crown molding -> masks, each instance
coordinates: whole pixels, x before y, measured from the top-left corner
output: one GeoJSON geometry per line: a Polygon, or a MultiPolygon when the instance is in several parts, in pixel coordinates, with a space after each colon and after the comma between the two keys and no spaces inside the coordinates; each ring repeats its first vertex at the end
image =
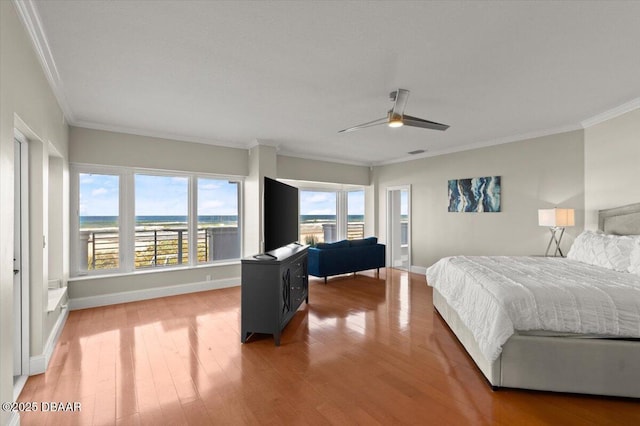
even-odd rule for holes
{"type": "Polygon", "coordinates": [[[374,166],[382,166],[392,164],[405,162],[422,158],[432,157],[459,152],[467,151],[494,146],[533,139],[583,129],[580,125],[569,125],[556,128],[526,133],[502,138],[464,145],[446,149],[436,150],[429,150],[422,154],[407,156],[383,162],[375,163],[374,166]]]}
{"type": "Polygon", "coordinates": [[[582,127],[586,129],[587,128],[603,122],[617,117],[624,114],[640,108],[640,98],[636,98],[626,103],[596,115],[581,122],[582,127]]]}
{"type": "Polygon", "coordinates": [[[55,97],[64,115],[67,122],[74,123],[74,115],[67,101],[63,84],[61,79],[54,59],[35,4],[32,0],[12,0],[20,19],[25,27],[34,48],[34,50],[55,97]]]}

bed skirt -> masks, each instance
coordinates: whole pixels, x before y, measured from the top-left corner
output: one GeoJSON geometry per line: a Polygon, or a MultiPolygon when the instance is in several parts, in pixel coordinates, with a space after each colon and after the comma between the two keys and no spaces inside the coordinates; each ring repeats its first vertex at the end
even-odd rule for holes
{"type": "Polygon", "coordinates": [[[503,346],[502,353],[494,362],[490,362],[482,355],[472,334],[438,291],[434,287],[433,292],[434,306],[492,386],[561,392],[640,398],[640,341],[633,341],[614,339],[583,339],[579,338],[531,336],[516,334],[510,337],[503,346]]]}

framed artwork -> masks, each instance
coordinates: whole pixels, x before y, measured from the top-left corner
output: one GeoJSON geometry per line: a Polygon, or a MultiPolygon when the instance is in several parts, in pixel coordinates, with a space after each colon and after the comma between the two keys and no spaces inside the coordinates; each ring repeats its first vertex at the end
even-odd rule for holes
{"type": "Polygon", "coordinates": [[[501,176],[490,176],[488,177],[481,177],[462,179],[449,180],[448,183],[449,212],[500,212],[501,188],[501,176]]]}

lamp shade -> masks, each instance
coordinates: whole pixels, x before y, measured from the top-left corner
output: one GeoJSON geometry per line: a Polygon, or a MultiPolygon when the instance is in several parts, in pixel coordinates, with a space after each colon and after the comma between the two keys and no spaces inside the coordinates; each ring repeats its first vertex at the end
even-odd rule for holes
{"type": "Polygon", "coordinates": [[[550,209],[538,209],[538,218],[539,226],[554,227],[570,227],[575,225],[574,209],[557,208],[550,209]]]}

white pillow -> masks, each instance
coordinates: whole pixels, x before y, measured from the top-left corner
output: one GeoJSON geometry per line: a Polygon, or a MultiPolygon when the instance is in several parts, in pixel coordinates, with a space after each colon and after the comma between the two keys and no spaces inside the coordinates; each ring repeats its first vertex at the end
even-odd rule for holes
{"type": "Polygon", "coordinates": [[[567,256],[567,258],[579,261],[585,263],[618,271],[628,272],[631,264],[631,254],[638,237],[610,235],[588,231],[584,231],[575,240],[567,256]]]}
{"type": "Polygon", "coordinates": [[[636,240],[630,255],[630,264],[628,270],[628,272],[640,275],[640,238],[636,239],[636,240]]]}

